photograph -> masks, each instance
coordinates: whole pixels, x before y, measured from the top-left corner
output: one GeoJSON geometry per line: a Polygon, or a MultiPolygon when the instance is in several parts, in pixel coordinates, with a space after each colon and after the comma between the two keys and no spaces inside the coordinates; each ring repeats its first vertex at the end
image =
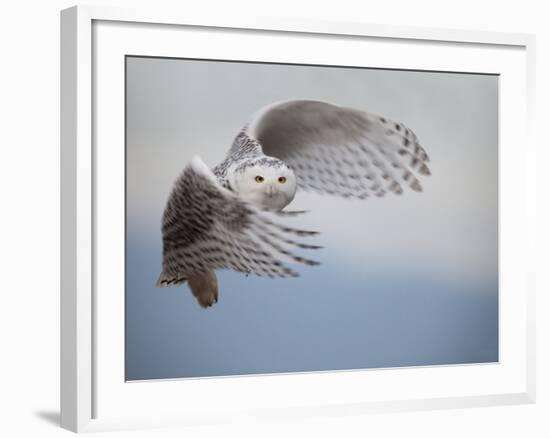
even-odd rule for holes
{"type": "Polygon", "coordinates": [[[387,69],[352,66],[291,64],[231,60],[125,56],[125,381],[213,377],[495,363],[499,361],[499,153],[499,75],[493,74],[387,69]]]}

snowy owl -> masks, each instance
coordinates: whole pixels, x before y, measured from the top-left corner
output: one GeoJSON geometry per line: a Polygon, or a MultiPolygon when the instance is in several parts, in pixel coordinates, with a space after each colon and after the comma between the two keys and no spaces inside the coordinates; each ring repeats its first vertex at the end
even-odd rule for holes
{"type": "Polygon", "coordinates": [[[162,271],[157,283],[159,287],[178,286],[186,281],[201,307],[208,307],[218,300],[218,288],[215,270],[225,269],[271,277],[286,277],[299,275],[287,264],[292,263],[314,265],[319,263],[296,254],[295,248],[315,250],[321,247],[297,240],[318,233],[294,228],[285,224],[286,217],[301,213],[282,210],[293,200],[297,189],[314,191],[321,194],[363,199],[388,193],[401,194],[406,186],[416,191],[422,191],[418,176],[431,174],[427,166],[428,156],[412,130],[400,123],[360,110],[312,100],[292,100],[269,105],[259,111],[235,138],[227,157],[211,171],[199,157],[195,157],[176,181],[167,202],[162,221],[163,254],[162,271]]]}

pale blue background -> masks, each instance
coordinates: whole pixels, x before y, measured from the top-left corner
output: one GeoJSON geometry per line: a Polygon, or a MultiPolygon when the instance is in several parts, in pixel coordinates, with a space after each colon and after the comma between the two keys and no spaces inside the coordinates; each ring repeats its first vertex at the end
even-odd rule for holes
{"type": "Polygon", "coordinates": [[[311,67],[138,58],[127,58],[127,225],[126,372],[128,380],[383,367],[491,362],[498,361],[497,127],[498,80],[496,76],[311,67]],[[299,269],[302,275],[299,279],[272,280],[230,272],[219,272],[220,302],[206,311],[199,307],[187,288],[156,289],[154,285],[160,272],[161,256],[160,216],[173,181],[193,155],[198,154],[212,167],[223,158],[235,133],[258,108],[274,101],[299,97],[314,98],[357,107],[399,120],[413,128],[430,154],[433,175],[424,182],[425,192],[365,201],[352,201],[301,193],[291,207],[312,211],[297,222],[307,228],[323,231],[317,242],[327,247],[314,256],[323,263],[320,267],[299,269]]]}

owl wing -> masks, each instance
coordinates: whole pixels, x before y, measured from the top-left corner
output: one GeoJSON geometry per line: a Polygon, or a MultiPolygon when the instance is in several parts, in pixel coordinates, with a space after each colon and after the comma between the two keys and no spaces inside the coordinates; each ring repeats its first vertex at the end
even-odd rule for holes
{"type": "Polygon", "coordinates": [[[294,236],[310,236],[318,233],[296,229],[283,224],[285,217],[295,213],[278,213],[262,211],[245,202],[234,193],[222,187],[210,169],[204,164],[200,158],[196,157],[176,181],[165,208],[162,224],[163,252],[163,270],[157,283],[160,287],[177,285],[186,280],[187,275],[222,269],[232,269],[240,272],[254,273],[260,276],[277,277],[297,276],[298,274],[284,264],[290,262],[308,265],[315,265],[319,263],[296,255],[291,248],[316,249],[321,247],[297,242],[294,236]]]}
{"type": "Polygon", "coordinates": [[[400,123],[364,111],[312,100],[293,100],[270,105],[261,110],[241,132],[233,144],[232,151],[236,152],[242,144],[258,143],[266,155],[277,157],[289,165],[297,176],[298,186],[303,189],[347,197],[365,198],[372,195],[381,196],[388,192],[401,194],[405,185],[416,191],[422,191],[419,175],[429,175],[428,156],[411,129],[400,123]]]}

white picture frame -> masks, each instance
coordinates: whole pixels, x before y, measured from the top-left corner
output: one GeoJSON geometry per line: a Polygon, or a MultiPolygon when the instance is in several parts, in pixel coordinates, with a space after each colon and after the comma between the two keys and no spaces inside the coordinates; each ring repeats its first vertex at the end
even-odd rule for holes
{"type": "Polygon", "coordinates": [[[249,17],[240,14],[233,17],[195,16],[191,13],[122,9],[99,6],[78,6],[61,11],[61,251],[61,426],[75,432],[227,422],[254,419],[292,418],[316,415],[335,415],[510,404],[533,403],[535,399],[534,243],[535,239],[535,147],[533,132],[535,39],[533,35],[385,26],[360,23],[316,22],[249,17]],[[311,44],[310,58],[315,56],[315,44],[325,43],[318,63],[347,65],[343,48],[353,44],[392,45],[387,54],[370,61],[378,67],[492,73],[501,75],[499,180],[500,230],[500,360],[498,364],[296,374],[280,376],[251,376],[148,383],[125,383],[120,359],[125,354],[120,333],[123,316],[117,294],[125,291],[119,275],[120,247],[105,248],[104,242],[120,242],[120,216],[102,217],[97,205],[116,205],[123,171],[119,166],[123,158],[123,117],[119,114],[124,93],[123,59],[126,54],[180,56],[182,38],[192,38],[195,43],[185,56],[214,58],[219,55],[222,32],[230,32],[234,42],[247,41],[247,52],[227,52],[228,59],[257,60],[259,55],[253,42],[262,39],[262,59],[300,61],[299,52],[277,53],[278,44],[311,44]],[[109,135],[110,154],[97,154],[96,148],[109,135]],[[97,300],[105,284],[111,284],[116,292],[97,300]],[[113,273],[103,266],[112,258],[113,273]],[[209,404],[201,403],[197,394],[210,399],[209,404]],[[192,408],[184,402],[195,394],[192,408]],[[290,388],[297,388],[292,400],[288,398],[290,388]],[[334,43],[334,52],[325,48],[334,43]],[[514,155],[508,152],[515,143],[514,155]]]}

